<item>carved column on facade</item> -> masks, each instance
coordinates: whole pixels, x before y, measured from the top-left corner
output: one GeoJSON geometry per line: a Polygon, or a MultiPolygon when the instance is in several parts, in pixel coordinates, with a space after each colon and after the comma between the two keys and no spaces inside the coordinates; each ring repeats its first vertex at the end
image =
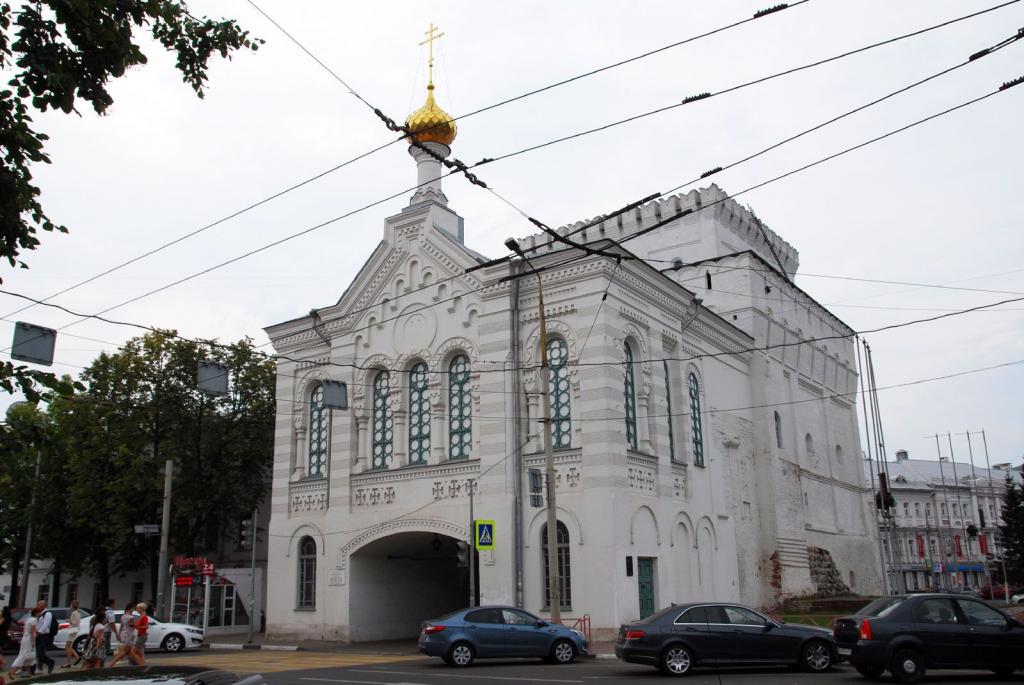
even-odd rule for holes
{"type": "Polygon", "coordinates": [[[296,481],[305,478],[306,472],[306,426],[304,414],[295,414],[293,417],[293,424],[295,448],[294,461],[291,480],[296,481]]]}
{"type": "Polygon", "coordinates": [[[542,397],[537,383],[540,373],[534,369],[528,369],[523,374],[523,386],[526,392],[526,431],[524,453],[540,452],[542,443],[540,437],[543,426],[539,423],[543,412],[540,404],[542,397]]]}
{"type": "Polygon", "coordinates": [[[445,452],[447,441],[446,421],[448,417],[446,404],[443,400],[442,390],[440,381],[436,381],[428,387],[428,397],[431,409],[431,463],[439,463],[444,460],[446,456],[445,452]]]}
{"type": "Polygon", "coordinates": [[[408,417],[406,409],[401,403],[402,395],[398,388],[393,388],[390,392],[387,400],[394,423],[393,444],[393,453],[392,460],[388,468],[408,465],[408,417]]]}
{"type": "Polygon", "coordinates": [[[354,424],[356,432],[356,453],[353,462],[353,472],[361,472],[367,468],[366,460],[369,458],[370,450],[370,431],[368,427],[369,422],[368,417],[362,407],[357,407],[357,411],[354,424]]]}
{"type": "Polygon", "coordinates": [[[651,437],[652,433],[651,419],[649,410],[651,401],[651,371],[645,366],[641,372],[641,382],[638,395],[637,408],[638,442],[641,451],[650,454],[654,453],[651,437]]]}

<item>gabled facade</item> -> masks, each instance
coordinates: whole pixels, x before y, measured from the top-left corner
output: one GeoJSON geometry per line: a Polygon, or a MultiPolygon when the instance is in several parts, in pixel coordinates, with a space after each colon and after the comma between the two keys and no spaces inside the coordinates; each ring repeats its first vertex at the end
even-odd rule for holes
{"type": "MultiPolygon", "coordinates": [[[[579,251],[541,234],[520,241],[541,277],[547,322],[558,508],[557,548],[563,617],[591,616],[595,636],[610,637],[620,624],[669,603],[716,598],[767,607],[785,595],[840,592],[847,579],[860,592],[880,591],[876,533],[862,476],[852,391],[857,383],[848,339],[825,345],[809,342],[825,329],[845,334],[850,330],[791,283],[797,253],[764,227],[747,236],[748,212],[732,205],[671,223],[619,248],[610,243],[653,223],[683,203],[714,202],[722,192],[715,187],[648,205],[575,236],[609,252],[579,251]],[[767,286],[801,304],[799,314],[768,306],[759,296],[767,286]],[[731,273],[698,292],[689,281],[722,268],[731,273]],[[686,266],[663,273],[675,258],[686,266]]],[[[478,553],[476,593],[479,602],[516,604],[542,616],[547,612],[545,508],[530,508],[524,485],[528,468],[543,467],[538,278],[505,261],[493,264],[464,246],[464,222],[446,206],[437,156],[448,156],[451,138],[409,147],[418,167],[420,187],[407,208],[386,220],[383,240],[336,305],[266,329],[279,356],[267,630],[272,635],[359,641],[416,635],[420,622],[469,604],[469,570],[462,544],[470,535],[470,492],[476,519],[495,520],[495,549],[478,553]],[[346,382],[351,401],[347,410],[322,405],[323,382],[346,382]]]]}

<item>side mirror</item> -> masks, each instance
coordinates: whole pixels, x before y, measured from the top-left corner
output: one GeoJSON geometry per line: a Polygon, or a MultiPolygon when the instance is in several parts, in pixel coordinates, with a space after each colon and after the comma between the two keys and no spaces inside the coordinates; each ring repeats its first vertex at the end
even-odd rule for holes
{"type": "Polygon", "coordinates": [[[543,628],[548,626],[549,625],[547,621],[542,620],[538,620],[535,624],[537,628],[543,628]]]}
{"type": "Polygon", "coordinates": [[[770,631],[777,627],[776,623],[772,621],[767,621],[762,629],[766,632],[770,631]]]}

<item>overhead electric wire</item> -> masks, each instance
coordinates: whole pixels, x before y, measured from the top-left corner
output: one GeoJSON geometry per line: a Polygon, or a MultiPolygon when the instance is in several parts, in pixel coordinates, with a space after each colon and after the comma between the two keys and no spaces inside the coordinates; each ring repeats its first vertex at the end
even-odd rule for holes
{"type": "MultiPolygon", "coordinates": [[[[318,174],[265,198],[247,206],[200,228],[183,235],[175,239],[119,264],[89,278],[74,284],[42,299],[44,302],[101,278],[149,256],[190,238],[253,209],[269,202],[324,176],[385,148],[406,138],[403,136],[370,150],[318,174]]],[[[766,14],[759,13],[752,18],[740,21],[698,36],[693,37],[635,57],[577,76],[555,84],[531,91],[522,95],[502,101],[455,118],[455,120],[466,117],[524,98],[579,79],[591,75],[628,63],[689,42],[735,27],[766,15],[766,14]]],[[[842,57],[860,52],[882,45],[939,28],[987,13],[1015,3],[1021,0],[1010,0],[1010,1],[973,13],[956,18],[918,31],[911,34],[907,34],[879,43],[821,61],[819,64],[838,59],[842,57]]],[[[250,0],[250,3],[287,36],[320,65],[365,105],[376,113],[378,111],[345,81],[311,52],[300,43],[283,28],[250,0]]],[[[468,169],[472,169],[483,163],[488,163],[513,156],[519,155],[539,147],[543,147],[575,137],[587,134],[585,133],[579,133],[567,138],[558,139],[553,141],[505,155],[501,157],[492,159],[485,159],[478,163],[467,167],[468,169]]],[[[528,217],[528,214],[492,189],[489,188],[493,194],[525,217],[528,217]]],[[[386,198],[376,203],[365,206],[356,211],[362,211],[381,203],[392,199],[411,190],[415,190],[418,186],[400,192],[386,198]]],[[[806,65],[789,71],[762,78],[755,82],[760,82],[785,74],[808,68],[815,65],[806,65]]],[[[147,297],[169,287],[173,286],[190,279],[185,279],[169,284],[162,288],[151,291],[143,295],[139,298],[147,297]]],[[[787,140],[776,144],[776,145],[746,159],[751,159],[789,141],[787,140]]],[[[720,94],[734,90],[747,85],[752,85],[755,81],[751,83],[733,87],[715,94],[720,94]]],[[[136,300],[133,299],[121,304],[105,310],[100,313],[112,311],[112,310],[136,300]]],[[[13,312],[9,313],[5,317],[9,317],[26,310],[33,304],[13,312]]],[[[351,212],[326,223],[330,223],[351,216],[351,212]]],[[[222,263],[213,268],[217,268],[239,260],[235,259],[222,263]]],[[[802,4],[808,0],[802,0],[801,2],[791,3],[788,6],[791,7],[802,4]]],[[[432,180],[437,180],[452,175],[452,171],[432,180]]],[[[328,224],[325,224],[313,228],[314,230],[328,224]]],[[[729,166],[734,166],[741,162],[736,162],[729,166]]],[[[293,238],[303,234],[293,234],[293,238]]],[[[244,258],[250,255],[243,255],[238,259],[244,258]]],[[[948,73],[951,69],[942,73],[948,73]]],[[[596,130],[602,130],[608,126],[596,130]]],[[[886,97],[891,97],[894,93],[886,97]]],[[[909,85],[907,88],[914,87],[909,85]]],[[[937,75],[929,78],[935,78],[937,75]]],[[[820,124],[819,127],[826,124],[820,124]]]]}

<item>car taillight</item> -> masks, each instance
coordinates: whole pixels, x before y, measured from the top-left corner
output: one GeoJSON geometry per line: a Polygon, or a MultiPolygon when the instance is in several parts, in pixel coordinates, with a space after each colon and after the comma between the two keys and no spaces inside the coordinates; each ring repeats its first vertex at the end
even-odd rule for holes
{"type": "Polygon", "coordinates": [[[68,623],[63,623],[63,622],[59,624],[59,629],[65,629],[69,627],[71,625],[68,623]]]}
{"type": "Polygon", "coordinates": [[[872,640],[872,634],[870,621],[866,619],[861,622],[860,629],[860,633],[859,637],[863,640],[872,640]]]}
{"type": "Polygon", "coordinates": [[[640,639],[645,636],[645,631],[641,630],[627,630],[625,637],[626,640],[631,640],[640,639]]]}
{"type": "Polygon", "coordinates": [[[431,634],[440,632],[444,630],[446,626],[440,625],[428,625],[423,628],[423,632],[426,634],[431,634]]]}

